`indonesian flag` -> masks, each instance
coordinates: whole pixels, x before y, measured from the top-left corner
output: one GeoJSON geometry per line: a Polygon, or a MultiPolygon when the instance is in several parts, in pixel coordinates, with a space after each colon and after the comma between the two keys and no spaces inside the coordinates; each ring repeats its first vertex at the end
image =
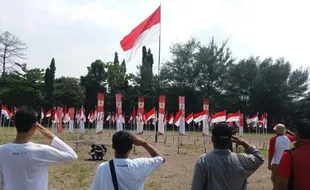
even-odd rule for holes
{"type": "Polygon", "coordinates": [[[158,118],[156,113],[155,116],[152,121],[152,123],[155,127],[157,120],[158,122],[158,118]]]}
{"type": "Polygon", "coordinates": [[[265,129],[267,129],[267,117],[268,117],[267,113],[265,113],[264,122],[263,124],[265,129]]]}
{"type": "Polygon", "coordinates": [[[150,120],[150,119],[154,119],[155,117],[155,108],[152,109],[148,112],[145,114],[145,120],[146,122],[150,120]]]}
{"type": "Polygon", "coordinates": [[[187,124],[190,124],[193,120],[193,113],[191,113],[191,114],[187,116],[185,120],[187,124]]]}
{"type": "Polygon", "coordinates": [[[226,122],[239,122],[240,118],[240,112],[235,112],[237,113],[231,113],[227,115],[226,122]]]}
{"type": "Polygon", "coordinates": [[[51,117],[51,110],[49,110],[47,111],[45,116],[47,117],[51,117]]]}
{"type": "Polygon", "coordinates": [[[159,40],[160,31],[161,13],[161,7],[159,6],[156,11],[136,27],[126,36],[121,40],[120,44],[123,50],[127,55],[127,59],[126,62],[128,62],[134,57],[135,57],[137,49],[138,49],[143,46],[156,42],[159,40]]]}
{"type": "Polygon", "coordinates": [[[258,120],[258,113],[256,113],[253,117],[246,120],[247,124],[249,124],[253,122],[257,122],[258,120]]]}
{"type": "Polygon", "coordinates": [[[110,121],[111,119],[111,113],[107,116],[106,121],[110,121]]]}
{"type": "Polygon", "coordinates": [[[44,113],[42,108],[41,111],[41,115],[40,119],[41,121],[44,117],[44,113]]]}
{"type": "Polygon", "coordinates": [[[226,110],[221,112],[215,113],[212,117],[211,122],[214,123],[216,123],[226,121],[226,110]]]}
{"type": "Polygon", "coordinates": [[[174,122],[174,124],[178,127],[179,127],[180,121],[180,119],[182,115],[182,110],[179,110],[175,117],[174,122]]]}
{"type": "Polygon", "coordinates": [[[204,110],[204,111],[197,113],[195,113],[193,117],[194,117],[194,122],[197,123],[203,121],[203,119],[206,119],[207,111],[208,110],[204,110]]]}
{"type": "Polygon", "coordinates": [[[168,122],[171,126],[172,123],[173,125],[174,117],[173,113],[171,113],[169,118],[168,121],[168,122]]]}
{"type": "Polygon", "coordinates": [[[11,114],[8,108],[7,107],[2,105],[1,114],[5,116],[6,119],[10,119],[10,116],[11,114]]]}
{"type": "Polygon", "coordinates": [[[259,127],[261,128],[264,123],[265,118],[264,115],[265,114],[262,114],[260,120],[258,122],[259,127]]]}
{"type": "Polygon", "coordinates": [[[55,107],[53,108],[52,117],[52,121],[53,123],[57,123],[58,121],[57,112],[55,107]]]}

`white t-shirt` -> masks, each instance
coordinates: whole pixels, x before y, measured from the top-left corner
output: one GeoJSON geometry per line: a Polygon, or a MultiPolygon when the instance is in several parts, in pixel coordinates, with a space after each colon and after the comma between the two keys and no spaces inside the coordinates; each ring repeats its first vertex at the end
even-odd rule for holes
{"type": "Polygon", "coordinates": [[[274,159],[273,164],[279,164],[282,157],[284,151],[289,149],[290,144],[291,142],[287,136],[283,135],[276,137],[275,148],[274,159]]]}
{"type": "Polygon", "coordinates": [[[0,146],[0,190],[3,190],[3,185],[5,186],[5,190],[48,190],[48,166],[54,163],[67,162],[73,161],[77,159],[77,155],[71,147],[66,144],[57,137],[55,137],[51,142],[51,146],[29,142],[28,143],[20,144],[10,143],[0,146]]]}
{"type": "MultiPolygon", "coordinates": [[[[149,158],[123,159],[115,158],[113,159],[114,163],[116,176],[118,184],[119,190],[143,190],[144,182],[148,176],[150,176],[154,171],[160,167],[163,162],[163,158],[160,156],[149,158]]],[[[106,162],[99,165],[97,169],[96,174],[90,188],[92,190],[113,190],[114,188],[110,170],[109,162],[106,162]]]]}

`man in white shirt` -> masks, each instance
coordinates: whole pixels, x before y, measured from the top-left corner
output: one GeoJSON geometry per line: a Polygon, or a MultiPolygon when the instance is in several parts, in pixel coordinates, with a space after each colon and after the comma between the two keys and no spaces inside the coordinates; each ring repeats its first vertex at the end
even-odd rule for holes
{"type": "MultiPolygon", "coordinates": [[[[151,145],[144,140],[125,131],[118,131],[113,135],[112,140],[112,146],[115,151],[115,158],[113,159],[115,170],[117,185],[120,190],[142,190],[144,185],[145,180],[157,169],[158,169],[165,160],[164,156],[157,150],[151,145]],[[148,151],[152,158],[143,158],[129,159],[129,154],[133,147],[133,145],[138,146],[142,146],[148,151]]],[[[97,169],[96,174],[91,185],[91,190],[111,190],[115,189],[113,183],[110,166],[110,162],[106,162],[99,165],[97,169]]]]}
{"type": "Polygon", "coordinates": [[[16,138],[12,143],[8,143],[0,146],[0,190],[23,190],[48,190],[48,166],[54,163],[71,162],[77,159],[77,156],[73,149],[62,141],[48,130],[36,122],[37,118],[37,113],[32,109],[28,107],[21,107],[15,114],[13,118],[17,132],[16,138]],[[51,146],[29,142],[30,139],[35,132],[36,128],[39,128],[40,132],[51,142],[51,146]]]}
{"type": "Polygon", "coordinates": [[[285,125],[281,124],[277,124],[274,128],[274,132],[275,130],[276,136],[272,137],[269,142],[268,162],[268,169],[271,170],[271,180],[273,184],[273,190],[275,187],[277,182],[275,177],[276,171],[282,157],[284,151],[289,149],[290,143],[294,141],[295,140],[294,135],[293,133],[288,130],[286,130],[285,125]],[[289,135],[285,135],[286,132],[289,135]],[[271,163],[273,159],[273,163],[271,165],[271,163]]]}

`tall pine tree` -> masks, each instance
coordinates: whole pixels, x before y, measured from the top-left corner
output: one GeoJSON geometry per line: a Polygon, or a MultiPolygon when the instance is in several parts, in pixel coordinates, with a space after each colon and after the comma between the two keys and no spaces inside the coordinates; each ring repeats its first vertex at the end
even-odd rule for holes
{"type": "Polygon", "coordinates": [[[55,74],[56,68],[55,64],[55,60],[56,59],[52,58],[50,65],[45,71],[44,80],[44,85],[45,103],[45,109],[50,109],[53,105],[53,96],[54,92],[55,74]]]}

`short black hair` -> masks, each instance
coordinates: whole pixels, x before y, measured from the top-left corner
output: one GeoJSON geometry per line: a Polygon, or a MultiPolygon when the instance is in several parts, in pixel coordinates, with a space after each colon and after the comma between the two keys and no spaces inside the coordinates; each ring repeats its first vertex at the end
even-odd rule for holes
{"type": "Polygon", "coordinates": [[[296,130],[299,134],[301,138],[308,139],[310,139],[310,122],[308,121],[303,121],[299,123],[296,126],[296,130]]]}
{"type": "Polygon", "coordinates": [[[29,132],[29,131],[37,121],[37,112],[33,109],[29,107],[25,106],[24,106],[19,109],[18,110],[15,114],[12,119],[14,121],[17,132],[25,132],[25,133],[29,132]]]}
{"type": "Polygon", "coordinates": [[[212,131],[212,135],[214,138],[216,145],[221,147],[225,147],[229,145],[231,141],[232,135],[232,130],[228,125],[224,123],[219,123],[221,124],[217,124],[212,131]]]}
{"type": "Polygon", "coordinates": [[[132,149],[133,143],[133,136],[130,132],[124,131],[123,130],[115,133],[112,138],[112,145],[116,152],[120,154],[125,154],[132,149]]]}

